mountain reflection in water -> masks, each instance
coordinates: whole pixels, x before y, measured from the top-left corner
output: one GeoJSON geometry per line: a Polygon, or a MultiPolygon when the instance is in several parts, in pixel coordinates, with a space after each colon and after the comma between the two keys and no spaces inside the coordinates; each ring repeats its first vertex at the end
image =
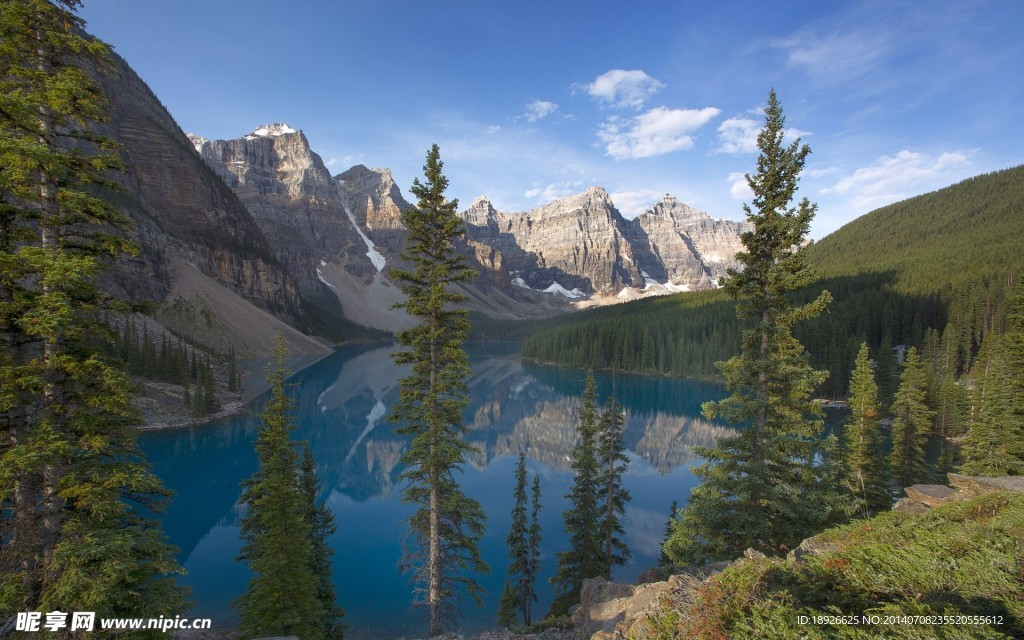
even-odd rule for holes
{"type": "MultiPolygon", "coordinates": [[[[424,626],[409,609],[411,585],[396,569],[409,506],[401,503],[400,460],[408,439],[395,435],[387,414],[398,393],[397,381],[406,371],[392,362],[393,345],[349,345],[289,379],[298,426],[292,438],[310,442],[322,486],[322,496],[335,514],[339,532],[330,540],[335,553],[334,571],[339,603],[348,611],[349,637],[393,637],[422,634],[424,626]]],[[[464,415],[469,429],[466,440],[478,448],[463,471],[463,484],[469,494],[481,502],[488,517],[488,532],[480,545],[492,572],[481,580],[488,592],[483,608],[464,603],[463,632],[492,627],[508,562],[504,542],[508,531],[515,458],[521,450],[527,455],[530,474],[540,474],[542,489],[542,575],[538,585],[538,612],[545,612],[553,593],[546,579],[554,573],[555,553],[564,547],[561,518],[571,481],[570,456],[575,443],[575,419],[583,386],[584,372],[521,364],[514,345],[471,345],[470,403],[464,415]]],[[[155,471],[176,494],[163,519],[170,540],[181,548],[180,560],[190,574],[181,581],[193,587],[194,616],[210,617],[223,626],[233,624],[235,613],[229,605],[244,591],[249,573],[238,563],[239,483],[256,471],[256,458],[251,446],[265,397],[254,401],[248,413],[195,429],[142,433],[139,440],[155,471]]],[[[700,416],[700,403],[725,396],[722,387],[710,383],[675,379],[597,374],[599,399],[605,400],[613,390],[628,414],[624,438],[631,465],[625,482],[633,497],[625,515],[625,528],[633,559],[615,572],[615,579],[629,580],[656,563],[671,500],[684,502],[695,481],[688,468],[698,461],[692,448],[708,445],[734,430],[700,416]]]]}

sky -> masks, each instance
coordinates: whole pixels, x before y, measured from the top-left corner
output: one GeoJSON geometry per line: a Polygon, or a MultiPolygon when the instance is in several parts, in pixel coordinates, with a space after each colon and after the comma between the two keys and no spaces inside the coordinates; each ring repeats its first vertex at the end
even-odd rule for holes
{"type": "Polygon", "coordinates": [[[756,171],[756,137],[769,91],[774,88],[784,109],[789,140],[799,139],[811,148],[797,194],[819,205],[810,235],[817,240],[867,211],[977,175],[1024,163],[1024,5],[1016,0],[702,1],[438,0],[293,0],[284,3],[265,0],[87,0],[80,13],[91,32],[112,45],[150,86],[184,130],[212,139],[238,138],[266,123],[283,122],[302,130],[334,175],[356,164],[390,168],[404,195],[419,176],[430,145],[439,144],[450,196],[464,208],[483,194],[501,211],[523,211],[594,186],[605,187],[624,216],[633,218],[669,194],[718,218],[739,220],[751,196],[743,174],[756,171]]]}

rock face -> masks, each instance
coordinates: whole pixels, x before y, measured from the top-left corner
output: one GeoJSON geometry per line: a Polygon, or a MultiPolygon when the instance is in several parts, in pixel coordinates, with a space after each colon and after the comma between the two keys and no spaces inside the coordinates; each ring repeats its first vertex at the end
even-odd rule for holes
{"type": "Polygon", "coordinates": [[[574,290],[579,294],[630,297],[651,293],[664,293],[713,287],[729,267],[736,267],[735,255],[741,247],[740,234],[748,228],[748,224],[717,220],[668,196],[652,209],[631,222],[623,218],[605,190],[595,186],[582,194],[556,201],[525,213],[498,212],[486,198],[479,199],[462,214],[470,242],[491,249],[482,262],[487,269],[509,273],[513,284],[540,291],[558,292],[571,297],[574,290]]]}
{"type": "Polygon", "coordinates": [[[524,214],[498,213],[486,199],[478,199],[464,215],[469,240],[491,247],[501,256],[500,261],[491,261],[522,281],[521,286],[543,291],[556,284],[568,291],[578,290],[583,293],[609,292],[643,282],[631,246],[624,236],[625,222],[604,189],[594,187],[579,195],[556,201],[524,214]]]}
{"type": "Polygon", "coordinates": [[[208,141],[199,139],[196,149],[207,163],[235,192],[251,213],[266,236],[273,239],[273,250],[278,257],[296,276],[306,295],[322,296],[330,293],[316,272],[320,262],[342,262],[347,271],[360,278],[370,279],[376,271],[372,262],[360,256],[367,251],[346,212],[344,194],[302,132],[283,124],[262,125],[241,139],[208,141]]]}
{"type": "MultiPolygon", "coordinates": [[[[650,295],[714,287],[728,267],[733,267],[745,223],[717,221],[669,196],[635,221],[625,221],[604,189],[596,187],[521,214],[497,211],[486,197],[479,198],[461,213],[467,233],[458,247],[479,275],[466,290],[472,307],[495,318],[545,315],[568,310],[568,303],[586,298],[610,302],[650,295]]],[[[357,165],[332,178],[302,132],[284,124],[262,125],[241,139],[212,141],[193,135],[190,140],[211,168],[230,186],[253,215],[265,237],[271,238],[274,255],[295,277],[304,296],[318,298],[336,296],[348,317],[364,324],[392,330],[408,326],[389,310],[398,299],[397,287],[388,280],[385,266],[400,266],[407,233],[400,216],[410,206],[388,170],[357,165]]]]}
{"type": "Polygon", "coordinates": [[[728,268],[737,268],[736,253],[743,249],[740,234],[753,228],[749,223],[717,220],[707,214],[682,203],[669,194],[660,203],[634,220],[631,226],[633,242],[643,248],[641,255],[641,268],[654,280],[660,283],[669,282],[678,285],[688,285],[694,289],[707,288],[715,285],[728,268]]]}
{"type": "Polygon", "coordinates": [[[356,165],[343,173],[334,176],[335,181],[342,187],[356,224],[362,227],[368,237],[387,255],[397,257],[403,249],[407,233],[401,218],[402,212],[411,207],[402,195],[392,176],[390,170],[378,168],[370,169],[362,165],[356,165]]]}
{"type": "MultiPolygon", "coordinates": [[[[124,61],[114,55],[114,73],[97,75],[110,104],[110,122],[96,128],[102,133],[119,141],[126,171],[115,176],[124,189],[110,197],[132,220],[135,227],[130,236],[142,248],[137,257],[118,261],[104,285],[131,300],[152,302],[159,318],[161,310],[178,302],[191,304],[172,295],[182,268],[224,289],[224,295],[238,298],[237,303],[274,314],[268,321],[302,325],[304,318],[298,284],[275,254],[247,208],[219,176],[209,169],[195,152],[193,144],[145,84],[124,61]]],[[[191,335],[193,327],[170,323],[173,328],[191,335]]],[[[229,340],[232,328],[227,326],[225,340],[229,340]]],[[[210,346],[227,349],[227,344],[210,346]]]]}

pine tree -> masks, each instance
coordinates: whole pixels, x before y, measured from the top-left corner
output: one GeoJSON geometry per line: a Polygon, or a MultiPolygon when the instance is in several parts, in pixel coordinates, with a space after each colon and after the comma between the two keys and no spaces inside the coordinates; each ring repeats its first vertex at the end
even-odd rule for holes
{"type": "Polygon", "coordinates": [[[295,428],[288,415],[293,403],[286,393],[285,347],[283,338],[279,333],[275,350],[273,367],[268,369],[267,380],[271,387],[271,397],[261,417],[263,424],[254,442],[260,464],[255,474],[243,483],[241,501],[248,509],[241,522],[242,550],[238,560],[245,561],[253,575],[244,594],[236,603],[239,611],[239,628],[244,638],[294,635],[307,640],[321,640],[324,636],[324,625],[329,616],[320,597],[321,578],[316,569],[318,561],[313,545],[314,527],[310,520],[308,497],[303,495],[296,452],[288,434],[295,428]]]}
{"type": "Polygon", "coordinates": [[[505,584],[500,597],[499,606],[497,613],[497,622],[499,626],[509,629],[516,625],[516,612],[519,605],[516,590],[511,581],[506,579],[505,584]]]}
{"type": "Polygon", "coordinates": [[[889,412],[898,383],[898,364],[894,356],[892,339],[887,331],[883,337],[877,351],[876,358],[876,378],[879,394],[879,400],[883,414],[889,412]]]}
{"type": "Polygon", "coordinates": [[[536,595],[533,591],[537,578],[540,574],[541,536],[541,528],[539,520],[539,516],[541,509],[541,490],[540,479],[538,475],[534,475],[531,493],[531,511],[528,541],[529,573],[532,596],[531,600],[526,602],[526,615],[524,622],[527,626],[531,625],[533,617],[532,601],[536,600],[536,595]]]}
{"type": "Polygon", "coordinates": [[[239,385],[236,360],[236,355],[233,346],[229,348],[228,359],[228,372],[227,376],[228,392],[233,393],[239,391],[239,385]]]}
{"type": "Polygon", "coordinates": [[[916,348],[912,346],[907,353],[899,385],[892,405],[893,421],[891,465],[896,482],[900,487],[906,487],[926,479],[925,446],[930,434],[934,413],[926,404],[927,393],[926,374],[916,348]]]}
{"type": "Polygon", "coordinates": [[[316,472],[315,462],[309,444],[304,442],[299,478],[299,484],[305,509],[305,516],[310,524],[310,541],[312,549],[311,568],[317,579],[316,596],[324,612],[323,636],[325,640],[341,640],[344,636],[344,610],[336,604],[336,596],[332,580],[331,556],[332,552],[328,540],[337,530],[333,514],[326,504],[317,506],[317,498],[320,491],[320,481],[316,472]]]}
{"type": "Polygon", "coordinates": [[[694,471],[703,483],[694,489],[669,542],[668,553],[673,562],[689,563],[736,557],[749,547],[778,554],[806,537],[815,519],[814,505],[804,500],[802,494],[817,487],[804,486],[816,476],[808,471],[814,464],[815,440],[821,432],[821,409],[809,399],[813,390],[826,379],[827,373],[813,370],[801,344],[792,336],[792,323],[819,315],[831,299],[827,290],[811,303],[794,307],[787,294],[811,282],[814,276],[804,257],[805,239],[816,208],[805,198],[795,207],[790,207],[809,148],[798,140],[785,147],[782,109],[773,89],[768,97],[765,126],[758,135],[758,173],[747,176],[756,212],[747,205],[743,207],[754,229],[741,235],[745,250],[736,255],[744,269],[730,271],[724,286],[729,294],[738,299],[737,317],[755,322],[753,328],[744,331],[740,355],[718,364],[733,395],[721,401],[703,405],[707,418],[721,417],[734,424],[750,424],[736,436],[722,439],[712,449],[699,451],[707,461],[694,471]]]}
{"type": "Polygon", "coordinates": [[[963,450],[965,458],[963,469],[965,473],[990,476],[1009,475],[1024,475],[1024,287],[1019,287],[1011,302],[1007,317],[1005,333],[990,332],[985,339],[972,371],[974,386],[972,394],[972,412],[969,431],[963,450]]]}
{"type": "Polygon", "coordinates": [[[598,525],[600,515],[599,494],[599,482],[600,470],[597,457],[598,420],[596,398],[596,385],[592,371],[587,374],[577,426],[577,442],[572,455],[573,485],[566,498],[571,506],[563,515],[564,529],[569,540],[569,550],[557,553],[557,567],[555,576],[551,580],[557,590],[551,608],[551,615],[563,615],[573,604],[578,603],[583,579],[604,576],[603,553],[598,525]]]}
{"type": "Polygon", "coordinates": [[[1007,373],[1006,386],[1007,403],[1005,409],[1005,426],[1004,437],[1010,461],[1005,473],[1016,475],[1024,475],[1024,283],[1018,284],[1012,298],[1008,312],[1004,340],[1004,347],[1007,373]]]}
{"type": "Polygon", "coordinates": [[[479,552],[479,541],[485,530],[485,516],[478,502],[464,495],[455,477],[471,448],[461,439],[466,430],[461,413],[468,401],[465,379],[470,371],[464,345],[468,331],[467,311],[452,308],[466,296],[450,291],[449,286],[471,279],[474,275],[453,245],[463,233],[462,223],[457,214],[457,201],[448,201],[443,195],[448,185],[437,145],[433,145],[424,164],[425,184],[416,179],[411,190],[419,202],[402,214],[408,233],[407,246],[402,255],[413,267],[411,271],[392,269],[392,276],[399,281],[407,300],[400,305],[420,324],[398,334],[398,342],[409,350],[395,352],[395,363],[412,365],[412,374],[400,380],[400,395],[390,418],[401,426],[395,431],[412,439],[401,460],[406,467],[400,477],[408,483],[402,501],[416,505],[416,510],[409,519],[409,537],[401,565],[420,584],[416,604],[426,607],[430,637],[443,633],[444,621],[457,615],[455,599],[458,585],[479,604],[483,589],[468,572],[482,573],[488,569],[479,552]]]}
{"type": "Polygon", "coordinates": [[[855,368],[851,378],[849,393],[850,414],[844,425],[845,456],[848,475],[846,482],[858,502],[859,508],[863,515],[889,508],[892,504],[890,463],[885,454],[879,429],[879,414],[878,391],[871,366],[867,344],[862,343],[855,362],[855,368]]]}
{"type": "Polygon", "coordinates": [[[599,438],[597,456],[599,468],[598,484],[600,492],[600,514],[598,522],[598,531],[601,539],[604,579],[611,580],[612,567],[625,564],[631,555],[625,543],[622,519],[625,513],[625,506],[631,498],[629,491],[623,488],[623,478],[628,468],[628,458],[625,454],[622,436],[625,422],[623,409],[612,396],[599,421],[599,438]]]}
{"type": "Polygon", "coordinates": [[[210,359],[208,355],[203,362],[203,379],[204,389],[203,394],[206,404],[206,408],[207,414],[215,413],[221,409],[215,390],[215,379],[210,359]]]}
{"type": "Polygon", "coordinates": [[[673,526],[678,514],[678,502],[673,499],[669,511],[669,517],[667,521],[659,561],[659,566],[665,567],[670,566],[672,562],[667,553],[665,547],[672,534],[673,526]]]}
{"type": "MultiPolygon", "coordinates": [[[[514,502],[510,530],[506,540],[510,562],[508,570],[509,581],[506,588],[511,589],[512,597],[506,601],[504,593],[501,600],[503,608],[511,604],[513,613],[518,610],[524,625],[531,625],[531,605],[537,598],[534,588],[536,575],[532,539],[536,535],[532,527],[536,524],[537,497],[534,501],[533,523],[528,525],[527,514],[528,499],[527,492],[527,474],[524,453],[520,453],[515,475],[514,502]]],[[[504,620],[509,617],[499,610],[499,620],[504,620]]],[[[539,491],[539,484],[534,487],[539,491]]]]}
{"type": "Polygon", "coordinates": [[[106,309],[116,305],[99,291],[95,282],[107,263],[135,250],[123,235],[131,222],[101,196],[115,188],[112,178],[121,165],[114,142],[95,133],[107,107],[92,73],[108,69],[107,46],[82,34],[83,22],[74,12],[81,3],[74,0],[4,2],[0,20],[0,345],[0,611],[92,610],[100,617],[173,615],[184,609],[184,594],[168,576],[181,572],[157,525],[138,505],[157,508],[167,495],[157,478],[147,470],[135,445],[130,385],[123,371],[102,355],[99,344],[112,340],[115,332],[102,322],[106,309]]]}

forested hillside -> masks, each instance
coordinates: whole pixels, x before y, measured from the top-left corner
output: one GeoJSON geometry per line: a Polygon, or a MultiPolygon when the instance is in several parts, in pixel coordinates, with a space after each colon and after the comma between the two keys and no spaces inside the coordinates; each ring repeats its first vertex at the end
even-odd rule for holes
{"type": "MultiPolygon", "coordinates": [[[[979,177],[870,212],[808,248],[808,259],[820,275],[817,283],[798,293],[799,303],[813,299],[823,287],[831,291],[834,301],[820,318],[796,324],[795,334],[805,344],[816,367],[828,369],[832,374],[820,390],[824,395],[844,395],[858,346],[865,340],[881,364],[892,356],[890,347],[903,344],[927,348],[942,343],[954,351],[957,371],[965,372],[989,330],[999,329],[1005,315],[1007,292],[1024,268],[1024,165],[979,177]]],[[[714,363],[737,351],[743,326],[735,319],[734,303],[719,291],[706,291],[620,305],[563,318],[561,323],[524,341],[523,358],[572,366],[703,377],[718,377],[714,363]]]]}

